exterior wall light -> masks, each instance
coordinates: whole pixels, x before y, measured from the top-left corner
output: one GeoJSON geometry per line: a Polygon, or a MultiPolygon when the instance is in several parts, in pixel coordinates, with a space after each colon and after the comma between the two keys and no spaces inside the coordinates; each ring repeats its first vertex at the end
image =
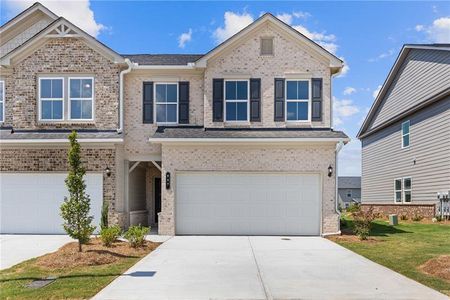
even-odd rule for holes
{"type": "Polygon", "coordinates": [[[333,167],[330,165],[329,164],[328,171],[328,177],[331,177],[333,173],[333,167]]]}
{"type": "Polygon", "coordinates": [[[171,175],[170,172],[166,172],[166,178],[165,183],[166,185],[166,189],[170,189],[171,182],[170,184],[171,175]]]}
{"type": "Polygon", "coordinates": [[[109,177],[111,176],[111,169],[107,166],[105,170],[105,172],[108,178],[109,177]]]}

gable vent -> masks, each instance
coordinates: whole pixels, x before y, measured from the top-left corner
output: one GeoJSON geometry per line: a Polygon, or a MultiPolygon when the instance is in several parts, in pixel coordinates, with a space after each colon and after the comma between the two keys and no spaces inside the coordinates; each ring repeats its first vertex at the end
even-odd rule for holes
{"type": "Polygon", "coordinates": [[[272,55],[274,54],[273,47],[273,38],[271,37],[264,37],[266,38],[261,38],[261,55],[272,55]]]}

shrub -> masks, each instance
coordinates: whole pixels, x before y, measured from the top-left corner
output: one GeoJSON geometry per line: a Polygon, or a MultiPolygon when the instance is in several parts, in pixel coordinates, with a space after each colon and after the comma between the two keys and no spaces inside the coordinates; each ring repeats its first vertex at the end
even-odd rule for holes
{"type": "Polygon", "coordinates": [[[416,214],[412,217],[412,221],[418,222],[422,220],[424,218],[423,216],[419,214],[416,214]]]}
{"type": "Polygon", "coordinates": [[[354,204],[350,204],[350,205],[347,209],[346,208],[347,212],[353,213],[359,211],[360,211],[360,205],[357,203],[352,203],[354,204]]]}
{"type": "Polygon", "coordinates": [[[149,232],[150,228],[151,227],[145,227],[140,225],[138,226],[130,226],[126,233],[125,232],[124,236],[129,242],[131,246],[135,248],[143,246],[145,242],[145,235],[149,232]]]}
{"type": "Polygon", "coordinates": [[[406,214],[402,214],[400,217],[400,220],[404,220],[402,221],[408,220],[408,216],[406,214]]]}
{"type": "Polygon", "coordinates": [[[373,207],[371,207],[367,210],[365,210],[359,209],[359,210],[352,213],[352,215],[354,220],[353,225],[353,230],[356,235],[361,239],[359,240],[366,240],[370,233],[372,222],[374,220],[373,207]]]}
{"type": "Polygon", "coordinates": [[[121,234],[121,230],[119,226],[115,225],[116,226],[104,227],[102,228],[100,232],[100,235],[103,245],[107,247],[110,247],[114,241],[115,241],[119,238],[121,234]]]}
{"type": "Polygon", "coordinates": [[[437,222],[439,222],[443,221],[443,220],[442,216],[439,215],[438,214],[435,218],[437,222]]]}

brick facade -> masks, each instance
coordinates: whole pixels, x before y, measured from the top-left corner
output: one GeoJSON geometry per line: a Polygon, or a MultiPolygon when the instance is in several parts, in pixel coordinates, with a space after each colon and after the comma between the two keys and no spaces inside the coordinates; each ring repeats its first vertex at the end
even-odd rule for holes
{"type": "Polygon", "coordinates": [[[375,214],[379,214],[386,217],[390,214],[396,214],[400,217],[401,216],[405,216],[410,219],[416,216],[420,216],[426,218],[432,218],[436,216],[436,204],[362,204],[361,206],[363,210],[366,210],[373,206],[373,211],[375,214]]]}

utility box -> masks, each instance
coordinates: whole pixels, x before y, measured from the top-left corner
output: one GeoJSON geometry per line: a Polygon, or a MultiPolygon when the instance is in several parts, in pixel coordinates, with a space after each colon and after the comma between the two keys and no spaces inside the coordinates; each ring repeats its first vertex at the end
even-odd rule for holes
{"type": "Polygon", "coordinates": [[[396,214],[390,214],[389,217],[389,224],[390,226],[394,226],[398,225],[398,215],[396,214]]]}

